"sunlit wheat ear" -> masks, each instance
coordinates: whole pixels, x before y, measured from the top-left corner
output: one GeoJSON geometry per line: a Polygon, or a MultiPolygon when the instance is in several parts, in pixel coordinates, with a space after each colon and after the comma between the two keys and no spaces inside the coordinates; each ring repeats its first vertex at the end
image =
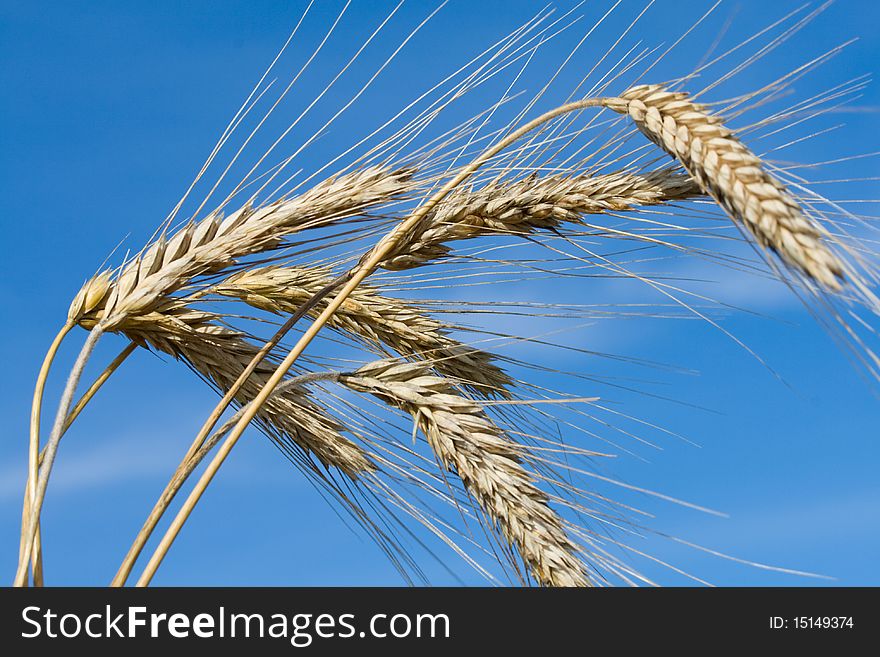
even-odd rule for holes
{"type": "MultiPolygon", "coordinates": [[[[221,325],[214,314],[190,308],[180,302],[172,302],[158,311],[130,317],[118,327],[119,331],[142,346],[148,346],[181,360],[222,392],[228,390],[258,351],[257,347],[245,340],[242,334],[221,325]]],[[[282,394],[273,396],[261,410],[258,417],[263,429],[284,447],[298,447],[306,453],[313,454],[324,466],[336,468],[354,480],[362,473],[372,471],[375,467],[365,452],[357,445],[340,434],[343,428],[309,397],[306,389],[301,387],[287,387],[282,394]]],[[[243,406],[258,393],[274,370],[273,362],[267,362],[257,368],[241,389],[236,401],[243,406]]]]}
{"type": "Polygon", "coordinates": [[[102,305],[112,286],[112,275],[110,271],[104,271],[88,280],[77,293],[71,303],[68,310],[68,321],[74,324],[80,322],[84,316],[92,312],[102,305]]]}
{"type": "MultiPolygon", "coordinates": [[[[508,397],[512,379],[493,362],[493,355],[466,345],[445,334],[449,328],[413,304],[381,294],[373,288],[363,285],[354,291],[328,323],[330,327],[361,339],[372,346],[395,352],[405,358],[429,362],[438,373],[459,382],[471,392],[482,397],[508,397]]],[[[275,313],[292,313],[335,278],[326,270],[316,267],[288,266],[259,268],[236,273],[210,290],[216,294],[240,299],[255,307],[275,313]]],[[[323,301],[312,309],[310,316],[318,316],[327,304],[323,301]]]]}
{"type": "Polygon", "coordinates": [[[523,465],[519,446],[506,438],[477,403],[456,394],[454,384],[431,373],[429,366],[385,360],[369,364],[340,380],[354,390],[371,394],[396,407],[410,413],[443,467],[457,474],[466,489],[507,542],[516,549],[537,582],[547,586],[586,586],[590,584],[583,563],[578,556],[578,548],[565,531],[562,518],[548,505],[548,497],[534,484],[534,478],[523,465]]]}
{"type": "Polygon", "coordinates": [[[581,215],[623,211],[643,206],[657,205],[702,196],[701,188],[688,176],[669,168],[647,173],[622,172],[575,176],[530,176],[514,182],[494,182],[477,189],[460,188],[449,195],[402,241],[382,264],[385,269],[402,270],[420,266],[448,255],[452,249],[445,243],[488,235],[527,234],[537,230],[554,228],[566,222],[577,222],[581,215]]]}
{"type": "Polygon", "coordinates": [[[692,102],[686,93],[668,91],[660,85],[639,85],[628,90],[608,105],[617,111],[628,114],[642,132],[681,163],[705,192],[711,195],[731,217],[750,232],[761,246],[772,249],[789,265],[830,290],[840,291],[844,277],[844,265],[827,245],[827,233],[806,215],[789,191],[767,171],[762,161],[745,146],[732,131],[723,125],[720,117],[710,114],[704,106],[692,102]]]}
{"type": "Polygon", "coordinates": [[[141,254],[121,270],[104,298],[102,311],[108,331],[129,316],[149,312],[167,296],[198,276],[214,273],[234,264],[236,259],[275,248],[290,234],[308,228],[324,226],[360,213],[372,206],[392,200],[410,188],[410,171],[371,167],[328,179],[297,196],[257,208],[246,206],[226,216],[216,213],[186,226],[169,238],[162,236],[141,254]]]}

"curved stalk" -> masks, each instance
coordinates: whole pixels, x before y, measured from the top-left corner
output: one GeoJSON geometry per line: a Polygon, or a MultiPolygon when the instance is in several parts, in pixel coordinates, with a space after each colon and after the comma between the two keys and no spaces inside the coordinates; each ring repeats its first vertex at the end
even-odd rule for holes
{"type": "MultiPolygon", "coordinates": [[[[67,418],[62,432],[63,436],[87,404],[95,395],[109,378],[138,346],[131,341],[108,366],[76,403],[67,418]]],[[[40,527],[38,523],[32,551],[33,556],[32,561],[35,586],[43,586],[40,527]]],[[[25,500],[22,513],[22,525],[21,548],[23,551],[25,538],[25,530],[30,512],[31,500],[31,489],[36,490],[35,478],[29,475],[25,489],[25,500]]],[[[37,470],[41,466],[45,453],[45,449],[37,455],[37,470]]],[[[39,410],[35,414],[38,434],[39,410]]],[[[35,406],[39,403],[35,397],[35,406]]]]}
{"type": "Polygon", "coordinates": [[[66,432],[85,407],[108,379],[137,348],[137,344],[131,341],[105,369],[80,398],[71,410],[67,417],[62,434],[66,432]]]}
{"type": "MultiPolygon", "coordinates": [[[[242,416],[248,406],[244,406],[232,416],[190,456],[189,451],[180,464],[149,515],[110,585],[112,587],[120,587],[124,585],[139,555],[165,511],[187,479],[203,460],[242,416]]],[[[319,372],[304,374],[287,380],[275,390],[275,395],[290,387],[318,381],[337,381],[342,374],[338,372],[319,372]]]]}
{"type": "Polygon", "coordinates": [[[185,455],[135,539],[118,571],[111,582],[110,587],[120,587],[124,585],[139,555],[155,527],[179,489],[191,473],[192,469],[187,470],[187,464],[202,447],[205,440],[219,419],[234,399],[243,385],[268,354],[284,337],[292,328],[298,320],[305,316],[315,305],[345,281],[347,277],[343,276],[333,281],[298,308],[296,312],[288,318],[268,342],[264,344],[216,406],[205,422],[185,455]],[[180,483],[175,486],[177,479],[180,483]]]}
{"type": "Polygon", "coordinates": [[[29,559],[33,565],[34,586],[42,586],[42,555],[39,525],[37,528],[31,555],[25,554],[26,519],[33,499],[36,493],[36,484],[38,471],[39,451],[40,418],[43,394],[50,369],[61,343],[76,324],[68,320],[58,332],[47,351],[36,381],[32,405],[30,421],[28,461],[28,482],[23,503],[21,536],[19,560],[19,567],[29,559]]]}
{"type": "MultiPolygon", "coordinates": [[[[62,394],[55,420],[47,445],[43,462],[42,472],[36,482],[36,486],[29,515],[22,554],[29,555],[34,546],[39,522],[39,517],[59,442],[67,425],[68,415],[75,391],[89,357],[103,331],[103,326],[99,323],[90,332],[72,368],[62,394]]],[[[29,559],[25,558],[19,564],[13,585],[19,587],[26,585],[29,559]]]]}

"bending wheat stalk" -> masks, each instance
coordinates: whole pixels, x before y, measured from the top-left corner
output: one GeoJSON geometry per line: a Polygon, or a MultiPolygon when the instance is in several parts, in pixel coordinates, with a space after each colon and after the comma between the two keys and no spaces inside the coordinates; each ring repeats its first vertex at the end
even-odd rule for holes
{"type": "Polygon", "coordinates": [[[30,422],[28,458],[28,476],[22,514],[22,523],[19,562],[30,560],[32,564],[34,585],[42,586],[42,555],[39,523],[37,524],[33,547],[31,555],[24,555],[26,530],[31,508],[36,497],[39,463],[39,446],[40,422],[42,399],[48,374],[61,343],[75,325],[68,320],[53,340],[48,350],[38,375],[33,398],[30,422]]]}
{"type": "Polygon", "coordinates": [[[20,552],[21,559],[14,580],[14,585],[20,587],[27,583],[28,564],[35,544],[41,510],[48,483],[48,476],[51,471],[60,441],[68,421],[68,415],[78,383],[88,359],[103,331],[103,327],[99,325],[91,330],[75,362],[62,394],[53,427],[46,445],[45,453],[34,490],[28,516],[23,547],[20,552]]]}
{"type": "MultiPolygon", "coordinates": [[[[113,360],[96,379],[72,408],[63,427],[62,435],[66,432],[88,403],[93,398],[108,379],[131,354],[138,345],[130,342],[113,360]]],[[[36,465],[38,469],[45,455],[45,449],[39,453],[39,404],[41,400],[45,377],[57,346],[50,350],[50,354],[46,360],[45,371],[41,371],[34,399],[35,406],[33,410],[32,420],[35,420],[35,427],[33,445],[36,445],[38,452],[36,460],[36,465]]],[[[34,586],[42,586],[42,558],[39,523],[38,522],[31,558],[34,586]]],[[[30,510],[35,489],[36,476],[29,475],[26,483],[23,509],[22,514],[22,550],[24,546],[25,529],[30,515],[30,510]]],[[[24,556],[20,554],[20,559],[24,556]]]]}

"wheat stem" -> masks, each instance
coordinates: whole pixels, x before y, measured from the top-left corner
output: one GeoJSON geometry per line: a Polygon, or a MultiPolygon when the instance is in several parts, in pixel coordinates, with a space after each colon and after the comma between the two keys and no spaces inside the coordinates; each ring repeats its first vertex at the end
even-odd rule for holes
{"type": "MultiPolygon", "coordinates": [[[[30,421],[28,460],[28,478],[25,497],[23,502],[21,536],[19,559],[19,565],[28,558],[24,552],[27,530],[26,518],[33,499],[35,499],[39,465],[40,421],[42,402],[45,386],[50,369],[61,343],[76,324],[68,320],[54,338],[46,354],[37,378],[33,397],[30,421]]],[[[34,540],[33,553],[30,557],[33,569],[34,586],[42,586],[42,557],[40,529],[37,525],[37,534],[34,540]]]]}
{"type": "MultiPolygon", "coordinates": [[[[76,389],[86,364],[98,340],[105,330],[100,322],[90,332],[71,370],[60,400],[54,424],[48,440],[39,478],[37,482],[27,526],[23,555],[29,555],[34,545],[40,514],[57,449],[67,423],[68,415],[76,389]]],[[[28,560],[26,557],[20,561],[13,585],[20,587],[26,585],[28,565],[28,560]]]]}
{"type": "MultiPolygon", "coordinates": [[[[108,366],[77,402],[68,415],[62,434],[66,432],[87,404],[109,378],[137,347],[136,343],[130,343],[108,366]]],[[[40,528],[38,523],[34,544],[32,560],[35,586],[42,586],[42,557],[40,548],[41,540],[40,528]]],[[[22,550],[24,545],[25,529],[30,511],[32,484],[37,479],[29,476],[25,486],[25,500],[22,513],[22,550]]],[[[37,464],[39,469],[45,455],[45,447],[38,455],[37,464]]],[[[37,411],[37,422],[39,422],[39,412],[37,411]]]]}
{"type": "MultiPolygon", "coordinates": [[[[41,530],[38,524],[30,559],[28,562],[32,567],[34,586],[38,587],[43,586],[43,574],[41,544],[41,530]]],[[[29,477],[26,482],[23,494],[23,501],[21,519],[22,526],[20,540],[20,560],[25,547],[26,531],[29,520],[31,504],[30,489],[31,480],[29,477]]],[[[26,574],[24,582],[22,586],[28,586],[29,582],[26,574]]]]}
{"type": "MultiPolygon", "coordinates": [[[[111,588],[124,586],[137,560],[155,528],[181,488],[195,469],[239,419],[247,406],[243,406],[207,439],[199,442],[198,447],[195,441],[183,458],[148,516],[110,584],[111,588]]],[[[288,388],[318,381],[330,381],[337,380],[341,374],[335,372],[318,372],[304,374],[287,380],[275,390],[276,396],[288,388]]]]}
{"type": "MultiPolygon", "coordinates": [[[[307,300],[289,317],[268,342],[261,347],[215,407],[200,429],[197,435],[135,539],[110,586],[116,587],[124,585],[137,559],[159,520],[183,483],[192,471],[187,465],[203,446],[204,442],[219,419],[256,369],[298,321],[326,296],[344,281],[344,276],[331,281],[307,300]]],[[[235,417],[240,417],[240,410],[235,417]]]]}
{"type": "Polygon", "coordinates": [[[134,351],[138,345],[131,341],[114,359],[105,369],[80,398],[71,410],[67,418],[63,432],[66,432],[85,407],[110,377],[125,361],[134,351]]]}

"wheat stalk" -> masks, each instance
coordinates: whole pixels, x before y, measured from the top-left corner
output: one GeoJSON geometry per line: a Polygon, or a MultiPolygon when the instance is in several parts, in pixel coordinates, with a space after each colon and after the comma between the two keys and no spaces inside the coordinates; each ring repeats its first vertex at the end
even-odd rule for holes
{"type": "Polygon", "coordinates": [[[339,381],[357,391],[371,394],[411,414],[443,467],[455,473],[510,545],[515,547],[537,581],[546,586],[584,586],[589,584],[577,547],[566,534],[561,517],[548,505],[548,497],[535,485],[534,478],[522,465],[521,446],[511,442],[474,401],[462,397],[448,380],[432,374],[428,365],[385,360],[367,364],[351,376],[342,376],[339,381]]]}
{"type": "MultiPolygon", "coordinates": [[[[358,337],[373,346],[385,346],[405,358],[429,361],[436,371],[446,377],[451,377],[475,394],[485,397],[509,397],[508,387],[513,380],[493,362],[493,355],[463,344],[445,333],[451,328],[429,316],[418,307],[401,300],[382,295],[375,288],[360,286],[346,301],[328,323],[330,327],[358,337]]],[[[324,269],[316,267],[287,266],[258,268],[237,273],[210,289],[213,293],[239,299],[252,306],[278,314],[294,312],[304,303],[333,280],[334,276],[324,269]]],[[[327,302],[321,302],[308,313],[314,318],[327,302]]]]}
{"type": "Polygon", "coordinates": [[[746,228],[762,247],[767,247],[779,255],[784,262],[830,290],[840,290],[844,275],[844,265],[827,245],[828,235],[817,222],[811,220],[788,190],[770,174],[761,159],[748,149],[729,128],[723,125],[721,118],[710,113],[705,107],[690,100],[687,93],[669,91],[659,85],[640,85],[631,88],[609,104],[614,110],[628,115],[645,135],[679,161],[707,194],[711,195],[735,221],[746,228]]]}
{"type": "Polygon", "coordinates": [[[513,182],[495,181],[477,189],[459,188],[454,191],[403,238],[381,267],[391,270],[405,270],[420,266],[448,255],[451,251],[448,242],[490,235],[523,235],[539,230],[555,229],[565,222],[578,223],[583,215],[633,210],[639,207],[663,204],[701,196],[701,188],[689,177],[669,168],[645,173],[627,172],[571,176],[529,176],[513,182]]]}

